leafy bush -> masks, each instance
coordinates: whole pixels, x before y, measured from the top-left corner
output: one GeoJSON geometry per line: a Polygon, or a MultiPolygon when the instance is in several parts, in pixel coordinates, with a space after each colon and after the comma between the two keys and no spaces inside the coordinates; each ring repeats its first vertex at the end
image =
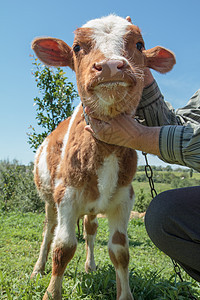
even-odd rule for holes
{"type": "Polygon", "coordinates": [[[21,165],[16,161],[11,162],[13,163],[3,161],[5,162],[0,162],[0,210],[5,211],[18,211],[27,212],[44,211],[44,203],[40,199],[35,186],[33,178],[33,162],[27,166],[21,165]]]}
{"type": "Polygon", "coordinates": [[[136,198],[135,202],[134,207],[133,209],[138,212],[145,212],[147,209],[152,199],[149,193],[144,193],[144,189],[142,187],[137,194],[136,192],[136,198]]]}

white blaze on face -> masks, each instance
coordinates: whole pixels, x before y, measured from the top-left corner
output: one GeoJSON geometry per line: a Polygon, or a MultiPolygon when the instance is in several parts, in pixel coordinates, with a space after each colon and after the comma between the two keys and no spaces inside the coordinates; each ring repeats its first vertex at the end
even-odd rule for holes
{"type": "Polygon", "coordinates": [[[112,15],[98,19],[95,19],[90,21],[81,27],[86,28],[91,28],[93,31],[93,36],[92,36],[96,43],[96,48],[97,48],[104,54],[106,58],[113,59],[118,59],[122,57],[121,55],[121,51],[123,47],[123,38],[127,30],[127,26],[131,25],[130,24],[127,20],[120,17],[113,15],[112,15]]]}

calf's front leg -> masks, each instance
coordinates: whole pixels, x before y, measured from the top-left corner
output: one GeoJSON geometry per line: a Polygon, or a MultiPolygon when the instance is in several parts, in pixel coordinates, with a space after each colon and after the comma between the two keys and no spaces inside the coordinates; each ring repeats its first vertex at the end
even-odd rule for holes
{"type": "Polygon", "coordinates": [[[134,299],[131,292],[129,284],[129,272],[128,268],[129,262],[129,245],[127,233],[127,228],[131,210],[132,206],[132,200],[129,191],[124,188],[119,191],[119,193],[115,195],[115,198],[121,197],[122,201],[114,210],[108,214],[109,227],[110,231],[110,237],[108,245],[110,258],[115,268],[116,273],[117,295],[117,300],[132,300],[134,299]]]}
{"type": "Polygon", "coordinates": [[[76,210],[72,206],[71,202],[64,198],[61,203],[57,206],[58,214],[58,224],[56,229],[54,241],[53,246],[52,269],[52,276],[49,285],[45,294],[43,300],[51,299],[56,300],[61,300],[62,298],[61,292],[62,288],[62,282],[65,269],[67,265],[73,257],[76,250],[77,244],[76,236],[75,231],[77,219],[76,210]]]}

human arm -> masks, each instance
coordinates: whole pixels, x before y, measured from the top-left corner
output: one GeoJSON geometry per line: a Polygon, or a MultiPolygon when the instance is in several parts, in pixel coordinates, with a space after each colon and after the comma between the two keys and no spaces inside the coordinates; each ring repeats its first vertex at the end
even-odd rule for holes
{"type": "MultiPolygon", "coordinates": [[[[161,94],[156,82],[153,80],[150,85],[146,84],[146,88],[144,88],[143,94],[137,112],[139,120],[144,119],[143,124],[149,126],[162,126],[160,131],[159,138],[159,148],[162,160],[166,161],[168,163],[178,164],[190,167],[200,172],[200,89],[195,93],[184,107],[175,111],[170,104],[164,101],[164,97],[161,94]]],[[[146,73],[145,78],[146,80],[146,73]]]]}
{"type": "Polygon", "coordinates": [[[141,99],[136,112],[136,118],[138,118],[143,125],[150,126],[176,125],[181,125],[180,119],[177,116],[175,111],[171,105],[171,104],[165,101],[163,96],[155,80],[153,79],[154,80],[149,83],[150,84],[145,86],[141,99]]]}
{"type": "Polygon", "coordinates": [[[191,126],[191,124],[184,126],[164,126],[161,128],[159,140],[159,146],[161,157],[165,162],[173,164],[177,164],[189,167],[194,169],[200,172],[200,126],[198,125],[191,126]]]}

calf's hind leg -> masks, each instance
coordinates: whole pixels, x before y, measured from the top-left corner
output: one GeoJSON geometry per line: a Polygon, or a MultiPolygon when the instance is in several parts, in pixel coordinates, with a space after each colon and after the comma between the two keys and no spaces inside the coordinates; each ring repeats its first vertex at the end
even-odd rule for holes
{"type": "Polygon", "coordinates": [[[46,202],[45,207],[46,217],[45,222],[45,226],[43,234],[43,241],[40,248],[40,253],[37,261],[34,267],[31,277],[34,277],[37,273],[43,274],[45,269],[45,265],[48,257],[48,255],[52,241],[54,233],[55,228],[57,223],[57,215],[55,205],[50,203],[46,202]]]}
{"type": "Polygon", "coordinates": [[[86,245],[86,251],[87,253],[85,266],[85,270],[87,273],[91,271],[95,271],[96,270],[96,266],[94,258],[94,246],[96,234],[97,233],[98,223],[96,216],[97,215],[88,215],[84,217],[84,226],[86,245]]]}

